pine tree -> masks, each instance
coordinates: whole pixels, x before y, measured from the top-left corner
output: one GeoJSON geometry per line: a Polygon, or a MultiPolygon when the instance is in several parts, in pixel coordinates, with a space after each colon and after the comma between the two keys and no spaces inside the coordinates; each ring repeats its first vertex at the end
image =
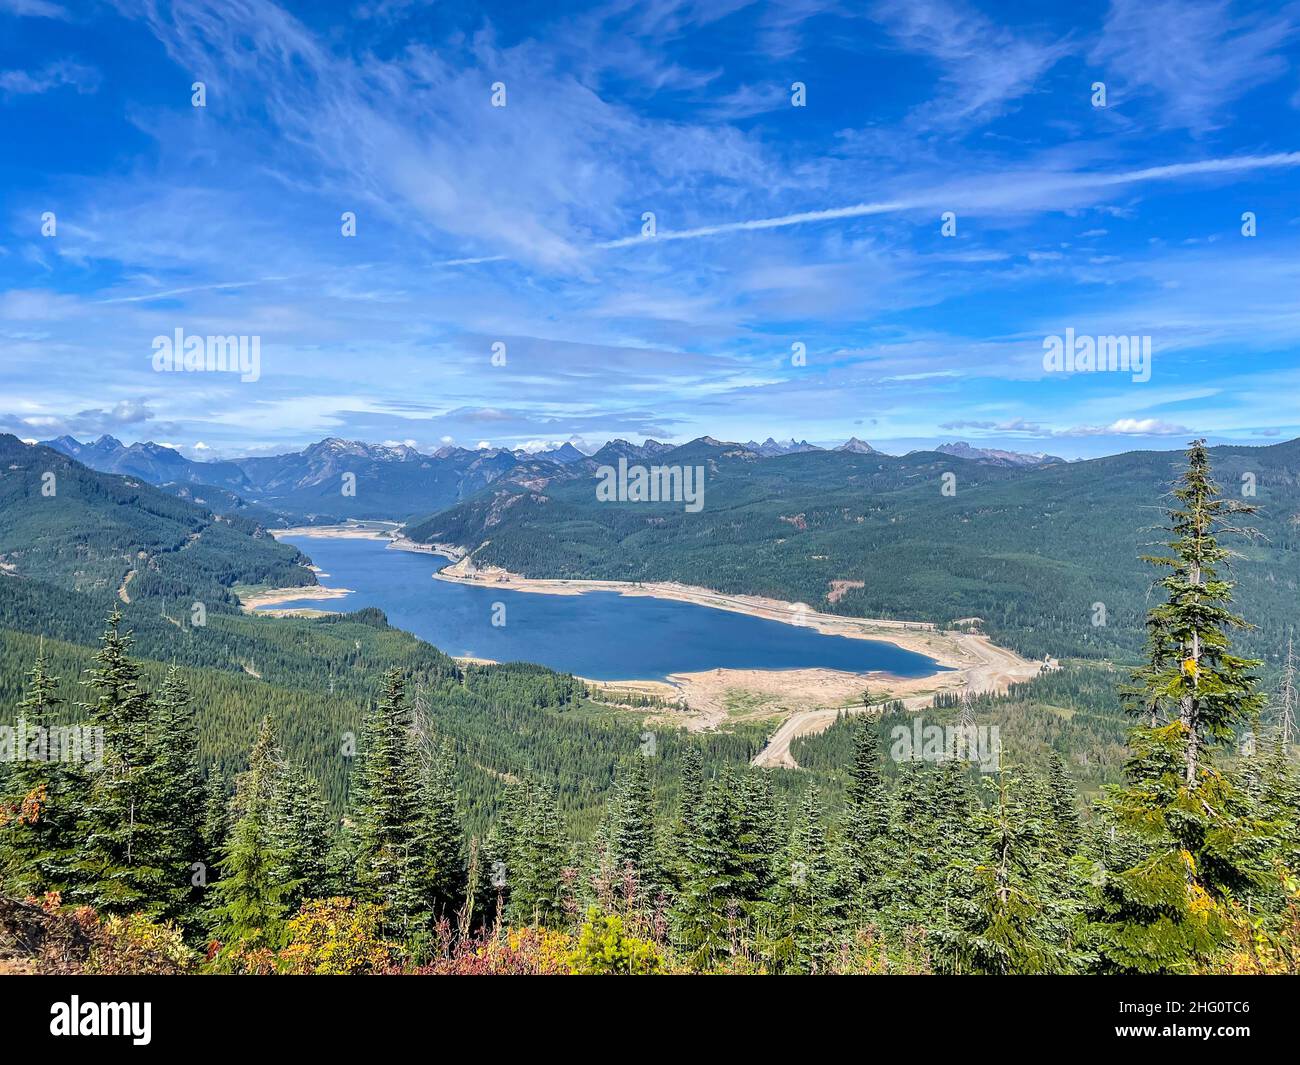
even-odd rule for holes
{"type": "Polygon", "coordinates": [[[1048,770],[1048,786],[1050,794],[1050,816],[1056,846],[1060,854],[1067,858],[1078,852],[1081,835],[1081,827],[1077,796],[1064,762],[1054,750],[1049,757],[1048,770]]]}
{"type": "Polygon", "coordinates": [[[201,860],[207,865],[209,882],[215,879],[217,858],[226,841],[229,831],[230,796],[226,781],[214,766],[210,770],[204,785],[203,816],[200,833],[201,860]]]}
{"type": "Polygon", "coordinates": [[[18,897],[65,889],[77,837],[77,817],[86,792],[85,775],[81,767],[58,759],[48,740],[62,701],[57,694],[58,678],[49,674],[43,650],[29,674],[26,690],[17,707],[19,720],[25,722],[27,737],[16,734],[15,744],[22,743],[25,749],[13,751],[13,758],[0,782],[0,883],[18,897]],[[37,737],[33,751],[30,736],[37,737]]]}
{"type": "Polygon", "coordinates": [[[1173,495],[1179,504],[1169,510],[1170,556],[1145,556],[1145,562],[1169,571],[1157,584],[1167,592],[1167,600],[1148,611],[1148,664],[1133,673],[1136,686],[1128,691],[1151,726],[1177,720],[1182,738],[1184,777],[1188,789],[1197,787],[1199,764],[1204,751],[1232,737],[1234,728],[1250,721],[1262,706],[1262,696],[1255,690],[1256,678],[1251,671],[1260,664],[1231,653],[1228,631],[1250,627],[1231,608],[1233,583],[1219,576],[1217,571],[1233,554],[1218,543],[1218,531],[1250,533],[1227,525],[1230,515],[1252,513],[1255,507],[1220,498],[1220,489],[1211,479],[1209,457],[1202,440],[1190,445],[1187,468],[1173,495]]]}
{"type": "Polygon", "coordinates": [[[671,896],[679,894],[683,888],[689,862],[688,841],[697,838],[700,830],[706,791],[702,756],[698,747],[691,743],[682,750],[680,765],[677,811],[669,826],[666,845],[661,851],[664,856],[663,874],[667,893],[671,896]]]}
{"type": "Polygon", "coordinates": [[[442,741],[433,745],[432,753],[424,770],[421,797],[421,821],[417,844],[422,866],[420,876],[425,886],[434,915],[451,917],[462,904],[466,888],[466,842],[458,811],[454,777],[454,763],[450,745],[442,741]]]}
{"type": "Polygon", "coordinates": [[[807,785],[772,893],[768,922],[766,953],[770,958],[775,971],[789,973],[816,973],[823,968],[833,946],[832,930],[834,909],[832,870],[821,806],[815,785],[807,785]]]}
{"type": "Polygon", "coordinates": [[[202,861],[202,828],[205,792],[198,760],[198,736],[190,704],[191,696],[174,665],[166,674],[163,685],[154,698],[152,748],[146,819],[156,829],[149,846],[158,854],[157,865],[165,871],[163,917],[180,921],[199,898],[195,889],[193,863],[202,861]]]}
{"type": "Polygon", "coordinates": [[[981,837],[980,858],[959,863],[967,878],[962,895],[950,907],[956,932],[948,934],[956,971],[985,975],[1042,974],[1060,972],[1066,963],[1058,928],[1051,926],[1047,893],[1063,888],[1059,878],[1062,864],[1044,862],[1055,847],[1050,819],[1051,803],[1046,789],[1038,788],[1001,767],[995,779],[983,781],[994,793],[989,809],[976,815],[976,827],[981,837]]]}
{"type": "Polygon", "coordinates": [[[653,903],[660,890],[659,860],[655,828],[654,803],[647,758],[638,754],[625,764],[609,804],[609,824],[605,832],[605,864],[608,874],[621,887],[630,875],[636,899],[644,907],[653,903]]]}
{"type": "Polygon", "coordinates": [[[1270,838],[1267,859],[1273,874],[1264,883],[1261,890],[1251,898],[1251,912],[1262,908],[1273,914],[1279,913],[1300,891],[1295,885],[1300,869],[1300,775],[1291,761],[1280,731],[1257,754],[1259,785],[1254,801],[1254,813],[1257,821],[1269,827],[1270,838]]]}
{"type": "Polygon", "coordinates": [[[131,636],[120,631],[121,613],[116,609],[110,617],[85,685],[95,697],[86,707],[92,727],[103,728],[104,766],[94,773],[80,831],[82,838],[76,861],[74,897],[105,914],[124,914],[139,911],[153,917],[164,915],[171,907],[176,878],[160,845],[163,827],[154,820],[160,807],[153,777],[156,750],[152,733],[152,709],[149,697],[141,686],[139,668],[129,657],[131,636]]]}
{"type": "Polygon", "coordinates": [[[513,926],[557,927],[565,918],[564,873],[567,851],[560,818],[553,794],[540,784],[528,784],[518,796],[523,800],[512,812],[514,823],[509,827],[505,874],[509,887],[505,916],[513,926]]]}
{"type": "Polygon", "coordinates": [[[240,776],[231,806],[236,816],[219,863],[221,876],[212,889],[214,904],[212,913],[214,933],[228,959],[250,951],[278,949],[283,943],[284,923],[288,913],[287,897],[292,887],[280,878],[285,858],[274,846],[272,824],[274,798],[282,773],[282,759],[271,720],[263,718],[250,759],[248,771],[240,776]]]}
{"type": "Polygon", "coordinates": [[[1266,834],[1250,816],[1246,797],[1214,764],[1215,751],[1239,727],[1257,717],[1262,702],[1251,671],[1258,663],[1232,654],[1228,632],[1247,626],[1231,609],[1232,584],[1217,572],[1231,555],[1216,537],[1226,527],[1229,515],[1253,509],[1223,500],[1213,480],[1204,442],[1191,444],[1186,471],[1173,493],[1176,503],[1169,511],[1170,554],[1146,560],[1168,572],[1159,582],[1168,598],[1148,612],[1148,663],[1134,673],[1135,686],[1127,692],[1142,723],[1131,731],[1127,787],[1112,790],[1104,806],[1108,818],[1142,842],[1142,860],[1123,872],[1106,875],[1093,916],[1092,931],[1104,972],[1186,972],[1206,958],[1228,935],[1232,902],[1254,891],[1265,875],[1266,834]]]}
{"type": "Polygon", "coordinates": [[[844,894],[843,907],[854,922],[859,922],[879,906],[883,894],[884,850],[889,824],[888,802],[881,774],[878,738],[874,722],[860,721],[853,730],[853,762],[849,772],[841,824],[839,855],[840,878],[844,894]]]}
{"type": "Polygon", "coordinates": [[[752,913],[759,902],[765,898],[777,873],[777,858],[782,848],[780,825],[782,819],[775,802],[770,774],[763,771],[748,771],[740,777],[738,786],[739,816],[737,821],[736,856],[739,875],[734,887],[735,896],[746,913],[752,913]]]}
{"type": "Polygon", "coordinates": [[[724,770],[713,784],[707,788],[700,810],[685,818],[688,833],[683,840],[682,883],[675,902],[672,916],[677,940],[692,962],[699,967],[707,967],[730,953],[735,941],[735,933],[744,921],[743,896],[749,884],[745,860],[741,850],[741,828],[743,815],[736,781],[730,770],[724,770]]]}
{"type": "Polygon", "coordinates": [[[414,935],[427,926],[431,916],[427,886],[421,880],[420,836],[422,816],[419,754],[405,698],[405,687],[401,672],[388,670],[380,700],[363,724],[359,764],[355,770],[354,799],[356,875],[359,898],[383,905],[387,931],[398,936],[414,935]]]}
{"type": "Polygon", "coordinates": [[[951,758],[934,766],[918,762],[905,765],[895,794],[895,811],[891,819],[895,829],[890,848],[887,900],[881,912],[881,922],[889,931],[900,932],[911,926],[923,927],[938,936],[943,932],[951,901],[958,896],[954,872],[979,844],[973,818],[976,805],[966,762],[951,758]]]}
{"type": "Polygon", "coordinates": [[[275,875],[286,888],[282,901],[288,913],[296,912],[305,900],[329,897],[336,893],[330,874],[329,860],[332,841],[332,821],[318,785],[305,771],[296,766],[287,766],[279,777],[272,797],[269,824],[269,843],[279,860],[275,875]]]}

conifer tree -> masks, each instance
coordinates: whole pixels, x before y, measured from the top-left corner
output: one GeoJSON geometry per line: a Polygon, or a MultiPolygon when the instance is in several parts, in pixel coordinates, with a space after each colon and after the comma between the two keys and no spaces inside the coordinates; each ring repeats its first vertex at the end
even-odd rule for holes
{"type": "Polygon", "coordinates": [[[465,883],[466,841],[459,815],[455,788],[453,755],[449,743],[440,742],[433,745],[431,755],[424,769],[421,796],[421,819],[417,844],[422,866],[420,876],[425,886],[434,915],[450,917],[462,904],[466,888],[465,883]]]}
{"type": "Polygon", "coordinates": [[[165,871],[163,917],[181,920],[198,899],[192,865],[201,860],[205,792],[198,760],[198,735],[190,706],[191,696],[174,665],[168,670],[162,686],[154,697],[152,751],[146,820],[156,828],[149,845],[158,854],[157,865],[165,871]]]}
{"type": "Polygon", "coordinates": [[[288,913],[296,912],[306,899],[331,897],[337,893],[330,874],[330,851],[332,843],[332,823],[317,782],[298,766],[286,766],[280,776],[273,793],[269,821],[269,842],[279,861],[276,876],[286,889],[282,901],[288,913]]]}
{"type": "Polygon", "coordinates": [[[386,672],[384,689],[378,702],[363,724],[359,764],[355,770],[354,803],[356,875],[359,898],[383,905],[387,930],[398,936],[414,935],[428,924],[430,913],[427,885],[422,882],[423,865],[420,844],[422,814],[419,754],[405,698],[405,687],[401,672],[394,669],[386,672]]]}
{"type": "Polygon", "coordinates": [[[17,707],[19,720],[25,722],[27,737],[15,733],[15,744],[23,743],[25,749],[15,750],[0,783],[0,883],[19,897],[65,888],[77,837],[77,817],[85,796],[86,782],[82,767],[60,760],[51,745],[49,729],[55,726],[61,700],[57,693],[58,678],[49,674],[43,651],[29,674],[25,692],[17,707]]]}
{"type": "Polygon", "coordinates": [[[1048,786],[1050,794],[1050,817],[1056,846],[1060,854],[1067,858],[1078,852],[1081,835],[1080,817],[1075,789],[1061,757],[1053,750],[1048,761],[1048,786]]]}
{"type": "Polygon", "coordinates": [[[1272,738],[1257,754],[1259,785],[1254,804],[1255,818],[1262,824],[1268,826],[1270,838],[1266,860],[1271,867],[1271,874],[1251,900],[1252,911],[1262,907],[1275,914],[1281,911],[1290,899],[1294,901],[1300,890],[1295,883],[1300,870],[1300,775],[1290,759],[1279,728],[1272,738]]]}
{"type": "Polygon", "coordinates": [[[1066,963],[1058,928],[1050,925],[1048,892],[1060,889],[1061,861],[1050,864],[1044,860],[1054,849],[1053,828],[1047,821],[1051,808],[1046,789],[1037,789],[1001,766],[994,780],[983,780],[994,794],[989,809],[980,811],[975,819],[981,845],[979,858],[962,862],[960,867],[967,875],[966,892],[950,906],[955,930],[950,936],[956,971],[983,975],[1042,974],[1060,972],[1066,963]]]}
{"type": "Polygon", "coordinates": [[[948,759],[936,765],[915,762],[904,765],[895,797],[896,811],[891,819],[896,828],[891,845],[889,891],[882,915],[882,924],[897,933],[910,926],[923,927],[937,935],[943,931],[952,899],[957,896],[956,869],[979,845],[973,819],[976,802],[972,791],[967,763],[957,759],[948,759]]]}
{"type": "Polygon", "coordinates": [[[285,857],[275,848],[272,827],[274,798],[284,767],[271,720],[263,719],[250,759],[248,771],[240,776],[231,805],[237,815],[224,848],[219,865],[221,876],[213,887],[213,930],[227,957],[235,957],[247,951],[278,949],[283,944],[284,923],[288,913],[287,897],[292,887],[280,879],[285,857]]]}
{"type": "Polygon", "coordinates": [[[506,907],[506,915],[511,924],[516,926],[537,925],[555,928],[565,916],[564,875],[567,853],[560,817],[554,797],[548,788],[538,784],[527,784],[520,795],[522,801],[512,812],[514,823],[509,827],[506,869],[509,891],[506,907]]]}
{"type": "Polygon", "coordinates": [[[673,915],[676,938],[693,963],[705,968],[730,952],[736,930],[744,919],[743,896],[750,883],[740,842],[743,813],[734,774],[725,769],[706,791],[700,810],[686,818],[687,834],[683,841],[682,883],[675,902],[673,915]]]}
{"type": "Polygon", "coordinates": [[[629,873],[634,880],[638,901],[644,905],[652,904],[660,888],[659,863],[655,826],[653,793],[650,782],[648,759],[639,754],[633,756],[624,766],[609,805],[610,821],[605,836],[605,862],[610,876],[620,885],[629,873]]]}
{"type": "Polygon", "coordinates": [[[833,946],[833,893],[832,870],[821,806],[816,787],[810,784],[806,788],[773,890],[767,936],[770,942],[766,950],[777,972],[815,973],[823,968],[833,946]]]}
{"type": "Polygon", "coordinates": [[[699,835],[706,791],[702,756],[698,747],[690,743],[682,752],[679,773],[677,812],[669,827],[667,845],[664,851],[664,881],[670,894],[676,895],[683,889],[688,863],[688,842],[699,835]]]}
{"type": "Polygon", "coordinates": [[[850,768],[841,823],[839,854],[840,878],[845,897],[842,902],[852,920],[858,921],[878,907],[884,892],[884,847],[888,830],[888,804],[881,774],[878,738],[874,722],[859,721],[853,731],[853,761],[850,768]]]}
{"type": "Polygon", "coordinates": [[[1215,751],[1241,726],[1257,716],[1261,705],[1252,671],[1258,663],[1233,654],[1228,633],[1247,624],[1230,609],[1233,584],[1218,573],[1231,554],[1216,538],[1227,529],[1230,515],[1254,508],[1221,499],[1202,440],[1191,443],[1185,472],[1173,493],[1176,503],[1169,511],[1170,554],[1146,560],[1168,572],[1159,582],[1167,598],[1148,612],[1148,662],[1134,673],[1135,686],[1128,693],[1141,723],[1131,731],[1127,787],[1112,790],[1105,806],[1108,817],[1141,840],[1143,857],[1134,867],[1104,877],[1092,927],[1102,970],[1124,972],[1186,972],[1207,957],[1227,937],[1232,900],[1253,892],[1265,874],[1266,835],[1249,815],[1245,797],[1214,763],[1215,751]]]}
{"type": "Polygon", "coordinates": [[[210,770],[204,785],[203,816],[200,833],[201,847],[201,859],[208,867],[210,881],[215,877],[217,857],[225,843],[229,830],[230,796],[226,781],[214,765],[210,770]]]}
{"type": "Polygon", "coordinates": [[[747,913],[752,913],[759,902],[765,898],[777,873],[776,865],[781,846],[780,816],[773,793],[770,774],[762,771],[749,771],[740,776],[738,784],[739,809],[736,830],[736,858],[739,876],[734,886],[735,895],[747,913]]]}
{"type": "Polygon", "coordinates": [[[75,863],[75,897],[106,914],[123,914],[140,911],[153,918],[169,911],[176,877],[158,843],[164,827],[155,821],[159,808],[153,771],[156,754],[150,698],[140,685],[139,667],[130,659],[131,636],[120,631],[121,613],[112,612],[85,685],[95,698],[85,705],[92,727],[103,728],[104,763],[92,776],[89,797],[79,832],[83,835],[75,863]]]}

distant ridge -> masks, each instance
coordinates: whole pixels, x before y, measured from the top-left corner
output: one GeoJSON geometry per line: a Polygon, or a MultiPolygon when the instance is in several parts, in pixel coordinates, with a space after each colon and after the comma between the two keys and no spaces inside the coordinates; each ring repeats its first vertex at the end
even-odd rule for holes
{"type": "Polygon", "coordinates": [[[757,443],[752,440],[741,446],[764,457],[772,457],[780,455],[822,450],[822,449],[810,444],[805,440],[797,442],[792,438],[784,442],[780,442],[769,436],[763,443],[757,443]]]}
{"type": "Polygon", "coordinates": [[[966,442],[961,441],[937,446],[936,452],[987,464],[1014,467],[1031,467],[1066,462],[1062,458],[1041,453],[1023,453],[999,449],[974,447],[966,442]]]}

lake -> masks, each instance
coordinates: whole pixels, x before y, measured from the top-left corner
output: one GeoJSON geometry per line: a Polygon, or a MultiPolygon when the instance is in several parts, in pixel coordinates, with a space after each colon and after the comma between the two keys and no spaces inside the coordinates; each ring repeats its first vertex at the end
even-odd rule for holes
{"type": "Polygon", "coordinates": [[[718,669],[766,669],[822,668],[854,672],[883,671],[901,677],[925,676],[944,669],[928,657],[884,642],[823,634],[808,628],[679,601],[606,592],[551,595],[461,584],[432,579],[450,561],[439,555],[387,549],[385,540],[291,536],[282,539],[304,551],[323,572],[322,585],[352,589],[350,595],[330,600],[298,600],[278,603],[268,609],[303,607],[347,612],[373,606],[383,610],[392,625],[410,632],[447,653],[502,661],[525,661],[598,680],[662,680],[670,674],[718,669]],[[505,625],[492,625],[497,602],[503,605],[505,625]]]}

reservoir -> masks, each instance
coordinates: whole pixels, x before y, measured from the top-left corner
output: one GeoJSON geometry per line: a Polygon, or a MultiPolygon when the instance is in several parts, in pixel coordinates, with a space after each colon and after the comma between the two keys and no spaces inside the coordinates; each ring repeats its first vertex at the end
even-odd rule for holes
{"type": "Polygon", "coordinates": [[[450,561],[440,555],[388,549],[386,539],[289,536],[282,539],[306,553],[321,570],[322,585],[352,589],[349,595],[334,599],[285,601],[266,609],[303,607],[345,612],[371,607],[382,609],[390,622],[454,656],[472,656],[501,662],[526,661],[597,680],[662,680],[670,674],[718,669],[785,669],[822,668],[859,673],[880,671],[906,678],[930,675],[944,669],[928,657],[885,642],[822,634],[812,629],[686,602],[602,591],[560,595],[517,591],[432,579],[450,561]]]}

